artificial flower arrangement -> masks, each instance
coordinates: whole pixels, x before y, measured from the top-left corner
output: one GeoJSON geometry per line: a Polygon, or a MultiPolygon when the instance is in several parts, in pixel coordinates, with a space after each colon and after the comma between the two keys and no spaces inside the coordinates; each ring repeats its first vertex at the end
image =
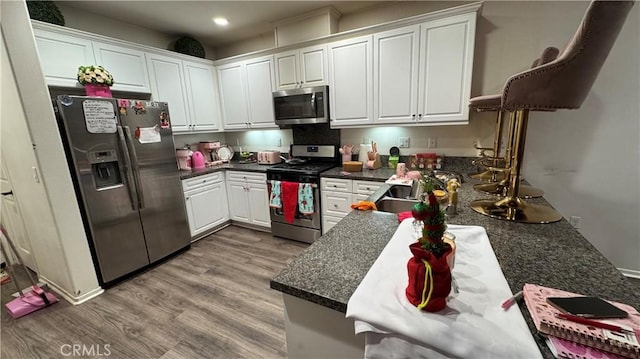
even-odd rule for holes
{"type": "Polygon", "coordinates": [[[113,76],[102,66],[97,66],[91,65],[89,66],[80,66],[78,69],[77,78],[79,83],[84,86],[89,84],[100,85],[112,86],[114,82],[113,76]]]}
{"type": "Polygon", "coordinates": [[[413,207],[412,214],[415,220],[422,222],[422,236],[414,243],[409,246],[412,255],[407,264],[409,280],[405,293],[408,300],[419,309],[434,312],[441,310],[446,306],[446,299],[451,289],[451,261],[448,257],[452,255],[454,248],[443,239],[446,230],[445,215],[440,208],[439,202],[433,191],[435,186],[429,177],[423,176],[421,183],[424,189],[425,197],[413,207]]]}

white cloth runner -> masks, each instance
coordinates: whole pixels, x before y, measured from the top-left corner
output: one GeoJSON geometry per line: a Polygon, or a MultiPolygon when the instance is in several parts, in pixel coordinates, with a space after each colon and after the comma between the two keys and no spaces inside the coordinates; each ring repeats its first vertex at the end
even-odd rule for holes
{"type": "Polygon", "coordinates": [[[414,219],[410,218],[403,221],[348,302],[346,317],[355,319],[355,334],[366,332],[367,353],[374,353],[379,357],[393,357],[466,358],[541,358],[540,352],[518,308],[503,311],[500,304],[512,295],[489,242],[486,232],[483,227],[448,225],[447,231],[455,235],[457,248],[454,268],[452,273],[459,287],[459,293],[451,292],[445,309],[436,313],[422,312],[408,302],[404,292],[408,283],[407,262],[412,255],[408,246],[418,239],[412,224],[414,219]],[[378,348],[370,346],[385,344],[378,348]]]}

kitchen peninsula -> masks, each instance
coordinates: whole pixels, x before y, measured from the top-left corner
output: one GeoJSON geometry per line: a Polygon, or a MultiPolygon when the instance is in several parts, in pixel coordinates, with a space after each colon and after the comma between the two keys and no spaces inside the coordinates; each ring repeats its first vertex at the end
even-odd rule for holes
{"type": "MultiPolygon", "coordinates": [[[[294,357],[337,355],[341,357],[363,357],[364,337],[354,335],[353,321],[344,318],[347,302],[396,230],[398,223],[395,213],[353,211],[293,261],[271,281],[271,288],[281,291],[284,297],[288,355],[294,357]]],[[[472,185],[479,182],[466,176],[473,169],[468,158],[452,158],[444,169],[465,175],[459,196],[458,216],[448,219],[448,223],[484,227],[507,282],[514,293],[520,291],[527,282],[621,302],[640,308],[640,296],[622,274],[575,229],[565,219],[553,224],[537,225],[506,222],[480,215],[471,210],[468,203],[487,196],[473,190],[472,185]]],[[[341,176],[339,168],[324,172],[323,176],[349,179],[386,180],[392,173],[387,169],[362,172],[341,176]]],[[[532,333],[536,331],[524,303],[519,303],[519,307],[532,333]]],[[[543,340],[534,336],[544,358],[554,358],[543,340]]],[[[390,185],[385,184],[369,198],[374,202],[385,194],[390,185]]],[[[543,203],[543,199],[529,201],[543,203]]]]}

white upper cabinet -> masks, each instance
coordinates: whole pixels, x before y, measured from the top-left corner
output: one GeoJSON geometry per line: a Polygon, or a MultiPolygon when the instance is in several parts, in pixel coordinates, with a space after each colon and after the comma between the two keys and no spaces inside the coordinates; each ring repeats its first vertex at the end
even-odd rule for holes
{"type": "Polygon", "coordinates": [[[470,96],[475,36],[476,18],[475,13],[432,21],[421,26],[421,61],[418,110],[423,114],[422,120],[430,123],[453,122],[468,122],[468,100],[470,96]]]}
{"type": "Polygon", "coordinates": [[[246,90],[246,81],[243,63],[235,63],[217,67],[219,89],[220,89],[221,110],[222,114],[223,126],[226,129],[243,129],[248,127],[248,110],[246,90]]]}
{"type": "Polygon", "coordinates": [[[52,86],[73,87],[81,86],[77,81],[78,66],[98,65],[102,66],[114,76],[114,84],[110,89],[118,91],[150,93],[148,73],[146,67],[144,53],[130,46],[93,40],[85,36],[77,36],[71,29],[60,28],[45,24],[34,23],[34,33],[41,64],[47,84],[52,86]]]}
{"type": "Polygon", "coordinates": [[[168,102],[171,116],[172,128],[174,132],[201,131],[208,131],[217,130],[219,121],[217,97],[215,91],[215,87],[213,66],[195,62],[185,61],[180,59],[153,53],[146,53],[147,63],[150,75],[151,89],[153,100],[158,101],[168,102]]]}
{"type": "Polygon", "coordinates": [[[271,128],[276,127],[275,120],[273,102],[274,80],[273,56],[268,56],[246,61],[245,65],[247,85],[249,121],[251,128],[271,128]]]}
{"type": "Polygon", "coordinates": [[[227,64],[217,67],[222,113],[223,124],[224,128],[229,130],[259,128],[276,128],[274,116],[272,93],[274,88],[273,56],[266,56],[245,61],[227,64]]]}
{"type": "Polygon", "coordinates": [[[93,41],[93,50],[95,57],[95,63],[101,65],[111,73],[114,78],[114,84],[111,90],[117,90],[133,92],[143,92],[150,93],[150,88],[148,74],[144,52],[129,47],[119,46],[93,41]]]}
{"type": "Polygon", "coordinates": [[[325,85],[327,82],[327,49],[325,44],[285,52],[274,55],[276,78],[276,86],[278,90],[291,89],[295,88],[325,85]]]}
{"type": "Polygon", "coordinates": [[[331,127],[335,128],[343,126],[371,124],[373,119],[373,70],[372,66],[373,44],[373,37],[371,35],[330,43],[328,47],[330,95],[330,106],[331,127]]]}
{"type": "Polygon", "coordinates": [[[94,59],[93,46],[90,40],[34,28],[35,39],[43,72],[47,84],[53,86],[71,87],[80,86],[77,80],[78,67],[82,65],[92,65],[96,64],[94,59]]]}
{"type": "Polygon", "coordinates": [[[134,44],[128,42],[36,21],[32,21],[36,42],[45,79],[48,85],[66,87],[80,87],[77,78],[78,67],[82,65],[101,65],[113,75],[114,79],[113,91],[133,92],[151,94],[154,101],[169,102],[172,128],[175,132],[198,131],[215,131],[219,129],[219,106],[214,68],[212,62],[189,57],[184,55],[134,44]]]}
{"type": "Polygon", "coordinates": [[[215,74],[213,66],[193,62],[183,61],[183,67],[185,75],[188,106],[192,129],[200,131],[205,130],[217,130],[219,127],[219,106],[216,88],[215,74]]]}
{"type": "Polygon", "coordinates": [[[150,73],[153,100],[158,101],[168,102],[172,128],[175,131],[186,131],[190,129],[191,125],[188,119],[188,114],[186,96],[186,89],[183,69],[181,60],[157,54],[147,54],[147,60],[150,73]]]}
{"type": "Polygon", "coordinates": [[[411,122],[416,118],[418,86],[419,30],[419,25],[413,25],[380,33],[374,34],[374,61],[373,65],[374,71],[374,123],[387,124],[404,123],[411,122]]]}
{"type": "Polygon", "coordinates": [[[275,55],[277,87],[279,90],[284,89],[290,89],[299,87],[300,83],[298,74],[299,52],[298,50],[281,53],[275,55]]]}
{"type": "Polygon", "coordinates": [[[464,124],[468,123],[468,100],[470,95],[475,35],[476,12],[434,20],[417,25],[374,34],[374,124],[415,125],[464,124]]]}

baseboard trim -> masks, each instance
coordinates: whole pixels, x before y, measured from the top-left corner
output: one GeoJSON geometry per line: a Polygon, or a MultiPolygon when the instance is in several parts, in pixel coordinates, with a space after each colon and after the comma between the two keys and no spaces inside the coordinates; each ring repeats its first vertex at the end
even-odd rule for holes
{"type": "Polygon", "coordinates": [[[232,224],[230,220],[226,222],[217,226],[213,227],[210,229],[191,238],[191,242],[192,244],[204,238],[221,230],[231,225],[232,224]]]}
{"type": "Polygon", "coordinates": [[[96,297],[104,292],[104,288],[98,287],[80,296],[76,296],[70,293],[52,281],[43,276],[39,276],[39,279],[44,282],[58,294],[62,297],[67,301],[73,305],[78,305],[83,303],[91,299],[96,297]]]}
{"type": "Polygon", "coordinates": [[[271,233],[271,228],[242,222],[232,220],[230,224],[240,227],[242,227],[251,229],[264,232],[271,233]]]}
{"type": "Polygon", "coordinates": [[[632,270],[628,269],[618,268],[618,269],[624,276],[633,278],[640,279],[640,270],[632,270]]]}

